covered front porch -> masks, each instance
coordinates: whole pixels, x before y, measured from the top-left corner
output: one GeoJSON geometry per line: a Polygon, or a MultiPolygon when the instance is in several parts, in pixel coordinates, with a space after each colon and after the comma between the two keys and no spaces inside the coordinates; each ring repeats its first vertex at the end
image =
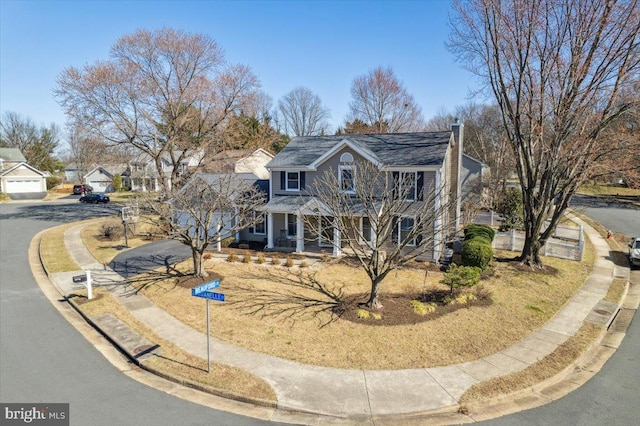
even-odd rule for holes
{"type": "Polygon", "coordinates": [[[341,254],[343,244],[339,229],[334,223],[334,218],[321,215],[319,209],[315,207],[315,202],[311,197],[289,196],[281,196],[272,198],[265,207],[267,215],[267,250],[301,253],[306,252],[320,253],[325,252],[337,256],[341,254]]]}

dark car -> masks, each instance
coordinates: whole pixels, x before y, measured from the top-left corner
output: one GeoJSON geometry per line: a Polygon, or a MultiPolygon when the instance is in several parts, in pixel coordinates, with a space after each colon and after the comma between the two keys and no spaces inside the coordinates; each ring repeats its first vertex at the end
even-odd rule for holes
{"type": "Polygon", "coordinates": [[[78,184],[73,186],[73,194],[75,195],[79,195],[85,193],[85,194],[93,192],[93,188],[89,185],[82,184],[78,184]]]}
{"type": "Polygon", "coordinates": [[[93,204],[102,203],[107,203],[111,200],[110,199],[109,197],[103,194],[96,193],[93,193],[80,197],[79,201],[81,202],[88,203],[95,203],[93,204]]]}

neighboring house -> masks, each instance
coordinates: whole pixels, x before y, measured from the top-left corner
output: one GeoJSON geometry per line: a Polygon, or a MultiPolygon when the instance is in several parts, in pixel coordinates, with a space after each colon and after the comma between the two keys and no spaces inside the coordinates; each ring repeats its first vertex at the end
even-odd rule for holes
{"type": "Polygon", "coordinates": [[[6,194],[12,199],[41,199],[45,197],[47,192],[46,181],[46,174],[29,165],[20,150],[16,148],[0,148],[0,191],[6,194]]]}
{"type": "MultiPolygon", "coordinates": [[[[415,196],[410,202],[424,203],[425,188],[432,188],[437,198],[435,205],[450,206],[447,210],[438,212],[441,216],[432,229],[434,245],[423,259],[439,261],[445,238],[458,230],[460,219],[461,176],[463,125],[455,122],[449,131],[389,134],[359,134],[295,138],[266,165],[270,173],[270,199],[265,208],[267,215],[267,248],[276,250],[288,248],[299,252],[333,246],[333,255],[339,254],[342,244],[339,233],[333,233],[332,218],[320,216],[314,202],[314,181],[330,170],[341,175],[337,177],[353,176],[349,169],[363,161],[373,162],[394,177],[387,181],[404,181],[408,174],[415,184],[415,196]],[[316,220],[305,220],[304,216],[315,216],[316,220]],[[308,223],[314,223],[313,229],[309,229],[308,223]]],[[[397,221],[398,233],[402,233],[402,227],[411,226],[411,219],[397,221]]],[[[360,229],[371,228],[361,216],[359,223],[360,229]]],[[[368,183],[352,182],[355,186],[368,183]]]]}
{"type": "Polygon", "coordinates": [[[70,163],[66,165],[65,170],[65,181],[71,183],[76,183],[80,182],[80,172],[77,163],[70,163]]]}
{"type": "Polygon", "coordinates": [[[242,150],[225,150],[213,156],[208,160],[208,164],[205,167],[205,171],[213,173],[253,173],[260,179],[269,180],[269,172],[266,167],[267,163],[272,160],[274,156],[262,148],[259,148],[254,150],[250,149],[242,150]]]}
{"type": "Polygon", "coordinates": [[[488,191],[487,185],[490,177],[490,167],[481,161],[474,158],[467,154],[463,154],[461,177],[461,186],[462,202],[469,201],[479,205],[485,205],[488,198],[487,190],[488,191]]]}
{"type": "MultiPolygon", "coordinates": [[[[159,191],[161,183],[157,168],[152,158],[147,153],[141,153],[129,163],[128,171],[120,174],[128,178],[127,182],[132,191],[151,192],[159,191]]],[[[183,175],[193,170],[199,166],[202,160],[204,154],[201,152],[186,156],[179,165],[180,170],[178,175],[183,175]]],[[[161,172],[168,181],[170,187],[172,186],[171,177],[173,169],[172,163],[168,155],[161,156],[161,172]]]]}
{"type": "Polygon", "coordinates": [[[114,191],[113,182],[114,172],[110,171],[105,167],[100,166],[96,167],[87,173],[84,178],[84,183],[91,186],[94,192],[101,193],[106,193],[114,191]]]}
{"type": "MultiPolygon", "coordinates": [[[[246,188],[250,185],[256,188],[264,194],[266,200],[268,199],[269,189],[269,181],[262,179],[252,173],[197,173],[179,190],[178,194],[183,194],[191,190],[194,181],[201,179],[214,188],[219,185],[225,188],[224,191],[228,191],[227,185],[231,186],[231,192],[236,191],[232,188],[246,188]]],[[[256,221],[257,223],[249,228],[238,230],[235,221],[238,215],[228,211],[216,212],[216,217],[211,222],[210,234],[214,234],[217,231],[213,228],[222,223],[220,231],[222,239],[232,237],[237,241],[255,241],[264,243],[266,246],[266,217],[263,212],[256,212],[257,215],[263,215],[263,219],[256,221]]],[[[175,215],[176,222],[183,226],[188,225],[193,226],[193,221],[189,214],[182,211],[177,211],[175,215]]],[[[169,200],[169,203],[174,204],[175,200],[169,200]]]]}

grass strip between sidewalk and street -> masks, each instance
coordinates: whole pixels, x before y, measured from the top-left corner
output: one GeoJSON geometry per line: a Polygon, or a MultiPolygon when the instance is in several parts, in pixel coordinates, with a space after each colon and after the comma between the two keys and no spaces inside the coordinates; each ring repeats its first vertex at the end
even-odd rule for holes
{"type": "Polygon", "coordinates": [[[148,366],[169,375],[180,379],[205,385],[226,392],[248,398],[256,399],[276,403],[276,396],[270,385],[263,380],[241,369],[218,363],[212,360],[210,372],[207,372],[207,360],[188,353],[171,342],[161,338],[137,319],[112,295],[106,289],[98,287],[94,291],[94,296],[92,300],[86,300],[86,290],[78,291],[73,299],[86,316],[93,317],[102,314],[111,313],[127,325],[131,329],[151,342],[160,346],[160,355],[152,357],[143,363],[148,366]]]}

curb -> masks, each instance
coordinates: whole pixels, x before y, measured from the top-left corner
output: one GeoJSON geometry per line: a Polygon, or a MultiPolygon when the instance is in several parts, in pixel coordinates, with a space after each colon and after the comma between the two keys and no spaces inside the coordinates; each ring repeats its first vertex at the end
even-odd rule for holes
{"type": "Polygon", "coordinates": [[[277,402],[240,395],[229,391],[223,390],[185,379],[169,374],[148,366],[135,357],[135,355],[127,350],[112,336],[101,328],[89,317],[84,313],[75,301],[67,296],[50,278],[50,273],[43,261],[40,249],[41,237],[46,230],[37,234],[32,240],[37,240],[38,251],[37,251],[40,264],[46,275],[49,282],[66,302],[95,330],[115,347],[129,362],[146,371],[162,378],[187,387],[221,397],[266,408],[278,408],[277,402]]]}
{"type": "Polygon", "coordinates": [[[559,373],[527,388],[487,399],[456,404],[427,411],[382,415],[370,415],[359,417],[341,417],[282,405],[277,402],[244,396],[178,377],[145,365],[118,343],[116,339],[103,330],[82,311],[76,302],[68,297],[50,278],[50,273],[43,261],[40,249],[42,234],[52,228],[40,232],[33,237],[32,244],[36,243],[39,262],[50,284],[84,321],[108,341],[125,357],[128,362],[153,375],[185,387],[223,398],[257,406],[280,411],[280,416],[292,415],[300,417],[313,416],[313,423],[322,422],[321,419],[346,422],[385,424],[396,421],[435,421],[439,424],[449,424],[465,422],[473,422],[494,418],[543,405],[558,399],[581,386],[600,370],[602,366],[616,350],[605,350],[613,347],[602,344],[609,332],[609,328],[619,313],[628,294],[630,284],[628,280],[615,312],[594,341],[575,359],[559,373]],[[544,392],[558,386],[556,391],[545,397],[544,392]],[[569,378],[573,373],[578,374],[576,381],[569,378]],[[588,372],[586,376],[580,373],[588,372]],[[595,370],[591,366],[598,366],[595,370]],[[438,423],[439,420],[447,423],[438,423]]]}

